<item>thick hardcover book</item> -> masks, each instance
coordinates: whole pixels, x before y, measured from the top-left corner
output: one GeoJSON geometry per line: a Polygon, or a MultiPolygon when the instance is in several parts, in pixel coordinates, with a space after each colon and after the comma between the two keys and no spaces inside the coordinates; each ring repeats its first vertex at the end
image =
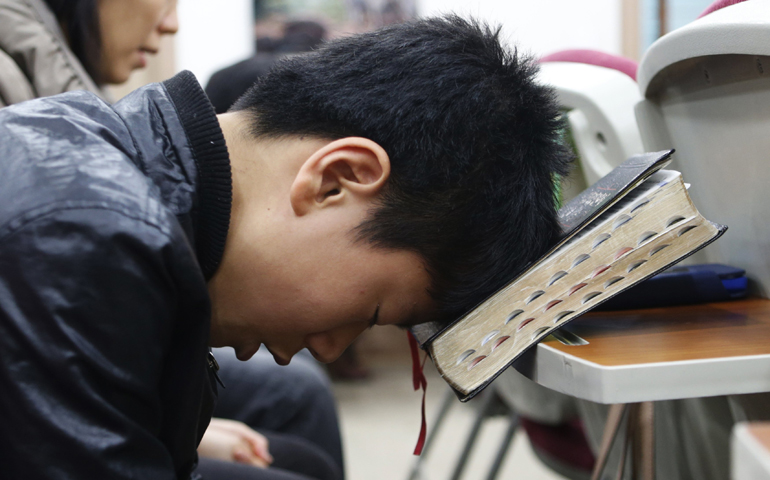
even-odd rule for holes
{"type": "Polygon", "coordinates": [[[671,151],[632,157],[560,210],[559,217],[564,233],[556,245],[507,285],[463,317],[442,330],[430,326],[414,329],[443,378],[453,387],[462,401],[472,398],[522,354],[553,331],[617,294],[665,269],[718,238],[727,228],[704,219],[692,204],[679,172],[660,170],[669,160],[671,151]]]}
{"type": "MultiPolygon", "coordinates": [[[[572,200],[559,211],[559,223],[562,228],[562,234],[557,242],[541,259],[546,257],[572,236],[583,226],[611,206],[614,202],[651,175],[669,163],[673,151],[650,153],[632,156],[623,163],[572,200]]],[[[412,327],[411,331],[423,349],[426,348],[440,333],[453,324],[443,324],[436,322],[429,322],[412,327]]]]}

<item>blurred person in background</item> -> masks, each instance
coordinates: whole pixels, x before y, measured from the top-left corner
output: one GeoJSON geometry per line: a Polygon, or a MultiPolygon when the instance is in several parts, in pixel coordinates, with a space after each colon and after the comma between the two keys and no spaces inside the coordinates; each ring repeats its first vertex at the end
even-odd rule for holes
{"type": "Polygon", "coordinates": [[[259,36],[256,41],[257,53],[249,58],[220,70],[213,74],[208,83],[205,90],[214,107],[217,114],[224,113],[261,77],[267,73],[277,60],[287,55],[310,51],[324,41],[327,33],[325,28],[320,23],[313,21],[291,21],[283,24],[281,36],[259,36]]]}
{"type": "Polygon", "coordinates": [[[177,33],[176,0],[0,0],[0,101],[7,105],[38,97],[47,96],[74,90],[88,90],[104,98],[101,85],[125,83],[133,70],[146,66],[147,56],[158,52],[162,35],[177,33]]]}
{"type": "MultiPolygon", "coordinates": [[[[104,99],[103,85],[126,83],[132,71],[147,66],[147,56],[158,53],[162,36],[175,34],[179,28],[175,0],[0,0],[0,107],[74,90],[87,90],[104,99]]],[[[238,362],[231,353],[223,352],[233,358],[220,374],[231,389],[222,391],[217,415],[235,420],[214,418],[200,443],[199,452],[202,458],[199,470],[211,478],[229,478],[237,472],[244,478],[285,479],[315,478],[332,480],[343,477],[342,452],[335,404],[326,376],[312,360],[302,359],[285,368],[278,368],[267,353],[256,355],[250,362],[238,362]],[[264,472],[232,462],[260,467],[275,466],[264,472]],[[270,429],[263,436],[252,428],[270,429]]]]}

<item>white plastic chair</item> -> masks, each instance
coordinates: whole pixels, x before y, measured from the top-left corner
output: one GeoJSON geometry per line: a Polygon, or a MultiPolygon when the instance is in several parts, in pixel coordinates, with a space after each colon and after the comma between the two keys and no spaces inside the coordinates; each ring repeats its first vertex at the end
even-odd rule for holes
{"type": "Polygon", "coordinates": [[[768,298],[770,291],[770,0],[749,0],[711,13],[663,37],[653,44],[639,63],[638,82],[643,99],[636,107],[636,114],[645,149],[651,151],[676,148],[673,168],[678,169],[693,186],[690,192],[694,202],[706,217],[729,226],[729,230],[723,238],[698,254],[694,261],[705,263],[726,263],[746,270],[753,283],[754,292],[768,298]]]}
{"type": "Polygon", "coordinates": [[[615,69],[581,63],[565,62],[549,62],[541,64],[539,79],[542,83],[552,85],[556,90],[559,102],[568,112],[568,121],[581,161],[581,165],[587,186],[594,183],[630,156],[642,152],[642,143],[634,115],[634,107],[641,99],[637,85],[629,76],[615,69]]]}

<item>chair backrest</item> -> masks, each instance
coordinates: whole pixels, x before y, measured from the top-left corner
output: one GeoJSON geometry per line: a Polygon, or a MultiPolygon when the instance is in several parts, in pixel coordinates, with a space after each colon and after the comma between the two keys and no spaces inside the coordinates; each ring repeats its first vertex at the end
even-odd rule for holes
{"type": "Polygon", "coordinates": [[[700,18],[713,12],[729,6],[737,4],[748,0],[716,0],[711,4],[697,17],[700,18]]]}
{"type": "Polygon", "coordinates": [[[619,71],[625,74],[635,81],[638,64],[636,61],[620,56],[599,51],[586,49],[571,49],[552,53],[540,58],[539,63],[561,62],[578,63],[603,67],[619,71]]]}
{"type": "Polygon", "coordinates": [[[630,60],[614,57],[623,61],[625,72],[611,66],[612,55],[581,50],[566,52],[570,55],[553,54],[541,59],[540,81],[555,88],[560,103],[568,112],[568,121],[580,157],[583,174],[587,185],[591,185],[630,156],[642,152],[642,145],[634,114],[634,105],[641,100],[636,83],[629,75],[636,67],[628,68],[630,60]],[[587,60],[595,64],[581,63],[587,60]],[[608,66],[597,66],[601,63],[608,66]]]}
{"type": "Polygon", "coordinates": [[[770,294],[770,0],[750,0],[711,12],[688,25],[666,35],[653,44],[640,62],[638,77],[639,88],[644,98],[635,108],[646,151],[676,148],[674,165],[693,186],[690,193],[699,210],[709,219],[730,226],[725,236],[697,256],[695,261],[723,263],[746,269],[754,292],[766,297],[770,294]]]}

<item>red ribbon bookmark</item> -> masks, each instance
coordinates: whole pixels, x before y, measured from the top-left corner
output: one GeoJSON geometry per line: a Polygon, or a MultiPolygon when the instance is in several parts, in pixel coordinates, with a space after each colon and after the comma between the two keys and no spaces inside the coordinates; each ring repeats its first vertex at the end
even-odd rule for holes
{"type": "Polygon", "coordinates": [[[427,428],[425,411],[426,393],[427,381],[423,371],[425,363],[427,359],[427,353],[420,363],[418,342],[410,331],[407,332],[411,352],[412,360],[413,387],[416,392],[421,387],[423,391],[421,413],[421,428],[416,446],[413,454],[419,456],[423,449],[426,438],[427,428]]]}

